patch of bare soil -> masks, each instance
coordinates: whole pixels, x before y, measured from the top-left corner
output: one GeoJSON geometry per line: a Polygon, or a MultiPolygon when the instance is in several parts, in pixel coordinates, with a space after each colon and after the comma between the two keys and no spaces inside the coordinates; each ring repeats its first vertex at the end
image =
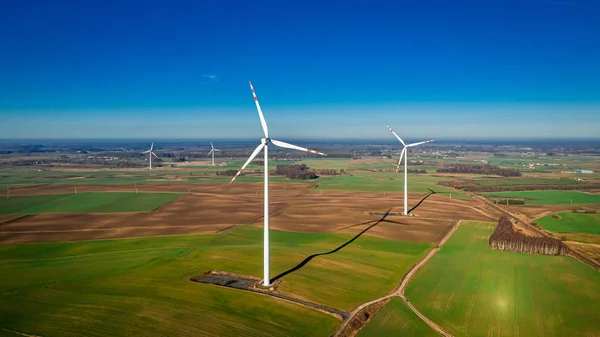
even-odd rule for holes
{"type": "Polygon", "coordinates": [[[12,215],[0,214],[0,226],[14,222],[19,219],[23,217],[22,215],[12,215]]]}
{"type": "Polygon", "coordinates": [[[578,205],[528,205],[526,206],[510,206],[506,207],[512,212],[518,212],[523,214],[531,219],[536,219],[553,213],[560,212],[566,212],[571,211],[575,209],[580,210],[600,210],[600,205],[584,205],[586,206],[578,205]]]}
{"type": "MultiPolygon", "coordinates": [[[[15,220],[11,216],[6,218],[10,222],[0,226],[0,243],[13,243],[92,240],[169,235],[216,233],[241,225],[253,224],[262,227],[263,205],[263,183],[195,183],[154,183],[137,185],[139,193],[152,192],[177,192],[185,195],[152,212],[139,213],[65,214],[42,214],[15,220]]],[[[287,182],[270,184],[271,207],[271,228],[287,231],[357,234],[369,223],[382,218],[376,214],[392,209],[390,213],[402,213],[402,193],[361,193],[337,191],[321,191],[312,184],[287,182]]],[[[414,216],[390,216],[365,234],[395,240],[429,242],[437,243],[457,220],[494,221],[500,216],[493,210],[485,210],[480,201],[451,199],[440,195],[432,195],[423,200],[426,195],[410,194],[408,207],[413,207],[422,199],[421,204],[411,211],[414,216]]],[[[26,195],[57,193],[69,193],[75,186],[67,184],[51,184],[15,189],[15,194],[26,195]]],[[[103,185],[77,184],[78,192],[122,191],[132,191],[134,186],[122,185],[103,185]]]]}
{"type": "Polygon", "coordinates": [[[376,316],[379,311],[391,300],[387,299],[369,305],[364,308],[354,316],[348,324],[344,326],[343,330],[336,332],[335,336],[342,337],[348,337],[355,336],[372,318],[376,316]]]}
{"type": "Polygon", "coordinates": [[[566,241],[567,246],[572,249],[575,249],[584,254],[588,257],[595,260],[600,265],[600,244],[583,243],[572,241],[566,241]]]}
{"type": "MultiPolygon", "coordinates": [[[[67,193],[74,193],[76,188],[78,193],[85,192],[136,192],[136,188],[139,193],[155,193],[206,194],[228,196],[233,196],[260,197],[262,200],[263,190],[263,183],[253,183],[237,182],[233,184],[223,183],[213,183],[207,182],[193,183],[183,182],[158,182],[139,184],[87,184],[83,183],[73,184],[66,184],[62,183],[18,186],[11,187],[11,195],[69,194],[67,193]]],[[[285,183],[270,183],[270,189],[269,191],[271,196],[299,196],[307,193],[315,186],[314,184],[287,182],[285,183]]]]}
{"type": "Polygon", "coordinates": [[[513,222],[513,224],[516,231],[524,234],[528,236],[539,237],[543,235],[534,230],[530,227],[525,225],[519,221],[513,222]]]}
{"type": "MultiPolygon", "coordinates": [[[[211,159],[206,159],[208,160],[191,161],[183,162],[179,162],[175,163],[176,167],[198,166],[210,166],[212,163],[211,159]]],[[[228,164],[225,162],[219,162],[219,159],[215,158],[215,166],[225,166],[228,164]]]]}

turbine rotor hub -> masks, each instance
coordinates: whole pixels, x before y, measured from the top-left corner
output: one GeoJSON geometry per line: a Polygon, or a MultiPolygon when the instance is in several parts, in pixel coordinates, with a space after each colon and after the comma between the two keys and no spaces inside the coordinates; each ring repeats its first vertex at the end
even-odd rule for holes
{"type": "Polygon", "coordinates": [[[269,138],[261,138],[262,143],[266,145],[271,142],[271,139],[269,138]]]}

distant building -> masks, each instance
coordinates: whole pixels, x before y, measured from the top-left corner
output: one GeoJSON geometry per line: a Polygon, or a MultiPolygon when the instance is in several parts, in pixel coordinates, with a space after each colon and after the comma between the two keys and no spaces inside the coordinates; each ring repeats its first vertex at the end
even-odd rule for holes
{"type": "Polygon", "coordinates": [[[572,171],[574,172],[573,173],[589,174],[593,174],[595,172],[592,170],[576,169],[572,171]]]}

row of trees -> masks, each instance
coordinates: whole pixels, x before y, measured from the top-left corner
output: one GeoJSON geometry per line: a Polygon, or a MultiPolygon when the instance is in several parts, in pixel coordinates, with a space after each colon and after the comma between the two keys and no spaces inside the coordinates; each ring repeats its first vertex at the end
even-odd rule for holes
{"type": "Polygon", "coordinates": [[[475,185],[468,185],[463,182],[438,182],[439,185],[451,187],[470,192],[499,192],[522,191],[547,190],[600,190],[600,183],[570,185],[497,185],[493,186],[475,185]]]}
{"type": "Polygon", "coordinates": [[[338,171],[334,169],[316,169],[318,170],[314,170],[317,175],[330,175],[328,176],[335,175],[342,175],[346,174],[346,172],[343,168],[338,171]]]}
{"type": "MultiPolygon", "coordinates": [[[[409,167],[408,172],[408,173],[415,174],[426,174],[427,172],[427,170],[423,169],[410,169],[409,167]]],[[[394,172],[397,170],[394,168],[388,168],[384,169],[374,169],[368,171],[377,172],[394,172]]],[[[401,168],[399,169],[399,173],[403,172],[403,170],[405,169],[401,168]]]]}
{"type": "MultiPolygon", "coordinates": [[[[304,164],[298,165],[277,165],[276,169],[269,171],[274,175],[278,175],[287,177],[289,179],[302,179],[300,180],[313,179],[318,178],[318,175],[341,175],[346,173],[344,169],[341,169],[338,171],[334,169],[323,169],[312,171],[304,164]]],[[[239,171],[232,169],[228,170],[220,171],[215,172],[217,176],[233,176],[239,171]]],[[[257,173],[263,172],[259,169],[252,172],[257,173]]]]}
{"type": "Polygon", "coordinates": [[[438,173],[463,173],[474,174],[493,175],[497,175],[505,177],[510,177],[521,176],[522,174],[519,170],[511,168],[506,168],[490,165],[453,164],[436,169],[438,173]]]}
{"type": "Polygon", "coordinates": [[[538,237],[528,236],[522,233],[515,231],[512,223],[507,217],[503,216],[499,220],[498,225],[496,229],[489,239],[489,243],[491,247],[496,249],[517,252],[550,255],[567,255],[569,250],[567,246],[561,241],[554,238],[546,237],[538,237]]]}
{"type": "Polygon", "coordinates": [[[308,167],[304,164],[300,164],[298,165],[278,165],[274,171],[274,175],[281,175],[286,177],[289,179],[298,179],[302,180],[313,179],[317,178],[316,173],[310,171],[308,167]]]}
{"type": "Polygon", "coordinates": [[[216,174],[218,176],[229,176],[233,177],[238,171],[239,170],[229,169],[231,170],[217,171],[216,174]]]}

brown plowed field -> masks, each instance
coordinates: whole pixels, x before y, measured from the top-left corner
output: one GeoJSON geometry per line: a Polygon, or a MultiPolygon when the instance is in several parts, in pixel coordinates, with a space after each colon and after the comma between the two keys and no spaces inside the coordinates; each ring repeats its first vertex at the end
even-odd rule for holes
{"type": "MultiPolygon", "coordinates": [[[[0,226],[0,243],[21,243],[47,241],[71,241],[186,234],[216,233],[238,225],[251,224],[262,227],[262,183],[242,183],[238,184],[214,183],[179,184],[156,183],[137,186],[139,192],[175,192],[186,193],[189,185],[192,194],[186,195],[152,212],[146,213],[82,214],[41,214],[28,217],[0,226]]],[[[391,208],[393,212],[402,212],[402,193],[367,193],[328,191],[321,192],[311,184],[293,183],[272,183],[270,191],[271,201],[271,226],[275,229],[304,232],[357,233],[366,228],[369,224],[360,224],[381,218],[368,212],[384,212],[391,208]]],[[[390,216],[386,219],[399,223],[382,222],[369,230],[367,234],[396,240],[438,242],[453,224],[460,219],[488,221],[499,216],[488,211],[481,211],[477,201],[457,200],[438,195],[430,195],[413,213],[415,217],[390,216]]],[[[54,184],[11,190],[11,195],[28,195],[72,192],[75,186],[64,184],[54,184]]],[[[77,191],[131,191],[131,186],[117,185],[77,185],[77,191]]],[[[410,195],[409,207],[414,206],[424,195],[410,195]]],[[[15,216],[1,216],[0,223],[16,218],[15,216]]]]}
{"type": "MultiPolygon", "coordinates": [[[[260,196],[262,199],[263,187],[263,183],[251,183],[237,182],[233,184],[223,183],[160,183],[153,183],[137,184],[137,189],[139,193],[160,192],[165,192],[187,194],[188,192],[196,194],[208,193],[209,194],[244,196],[253,197],[260,196]]],[[[11,186],[10,192],[10,196],[27,195],[52,194],[63,194],[74,193],[76,188],[78,193],[87,192],[135,192],[134,184],[78,184],[49,184],[18,186],[11,186]]],[[[270,196],[287,195],[292,196],[306,193],[312,189],[316,185],[305,183],[270,183],[270,196]]]]}
{"type": "Polygon", "coordinates": [[[19,218],[23,216],[21,215],[14,215],[0,214],[0,226],[11,222],[19,218]]]}

